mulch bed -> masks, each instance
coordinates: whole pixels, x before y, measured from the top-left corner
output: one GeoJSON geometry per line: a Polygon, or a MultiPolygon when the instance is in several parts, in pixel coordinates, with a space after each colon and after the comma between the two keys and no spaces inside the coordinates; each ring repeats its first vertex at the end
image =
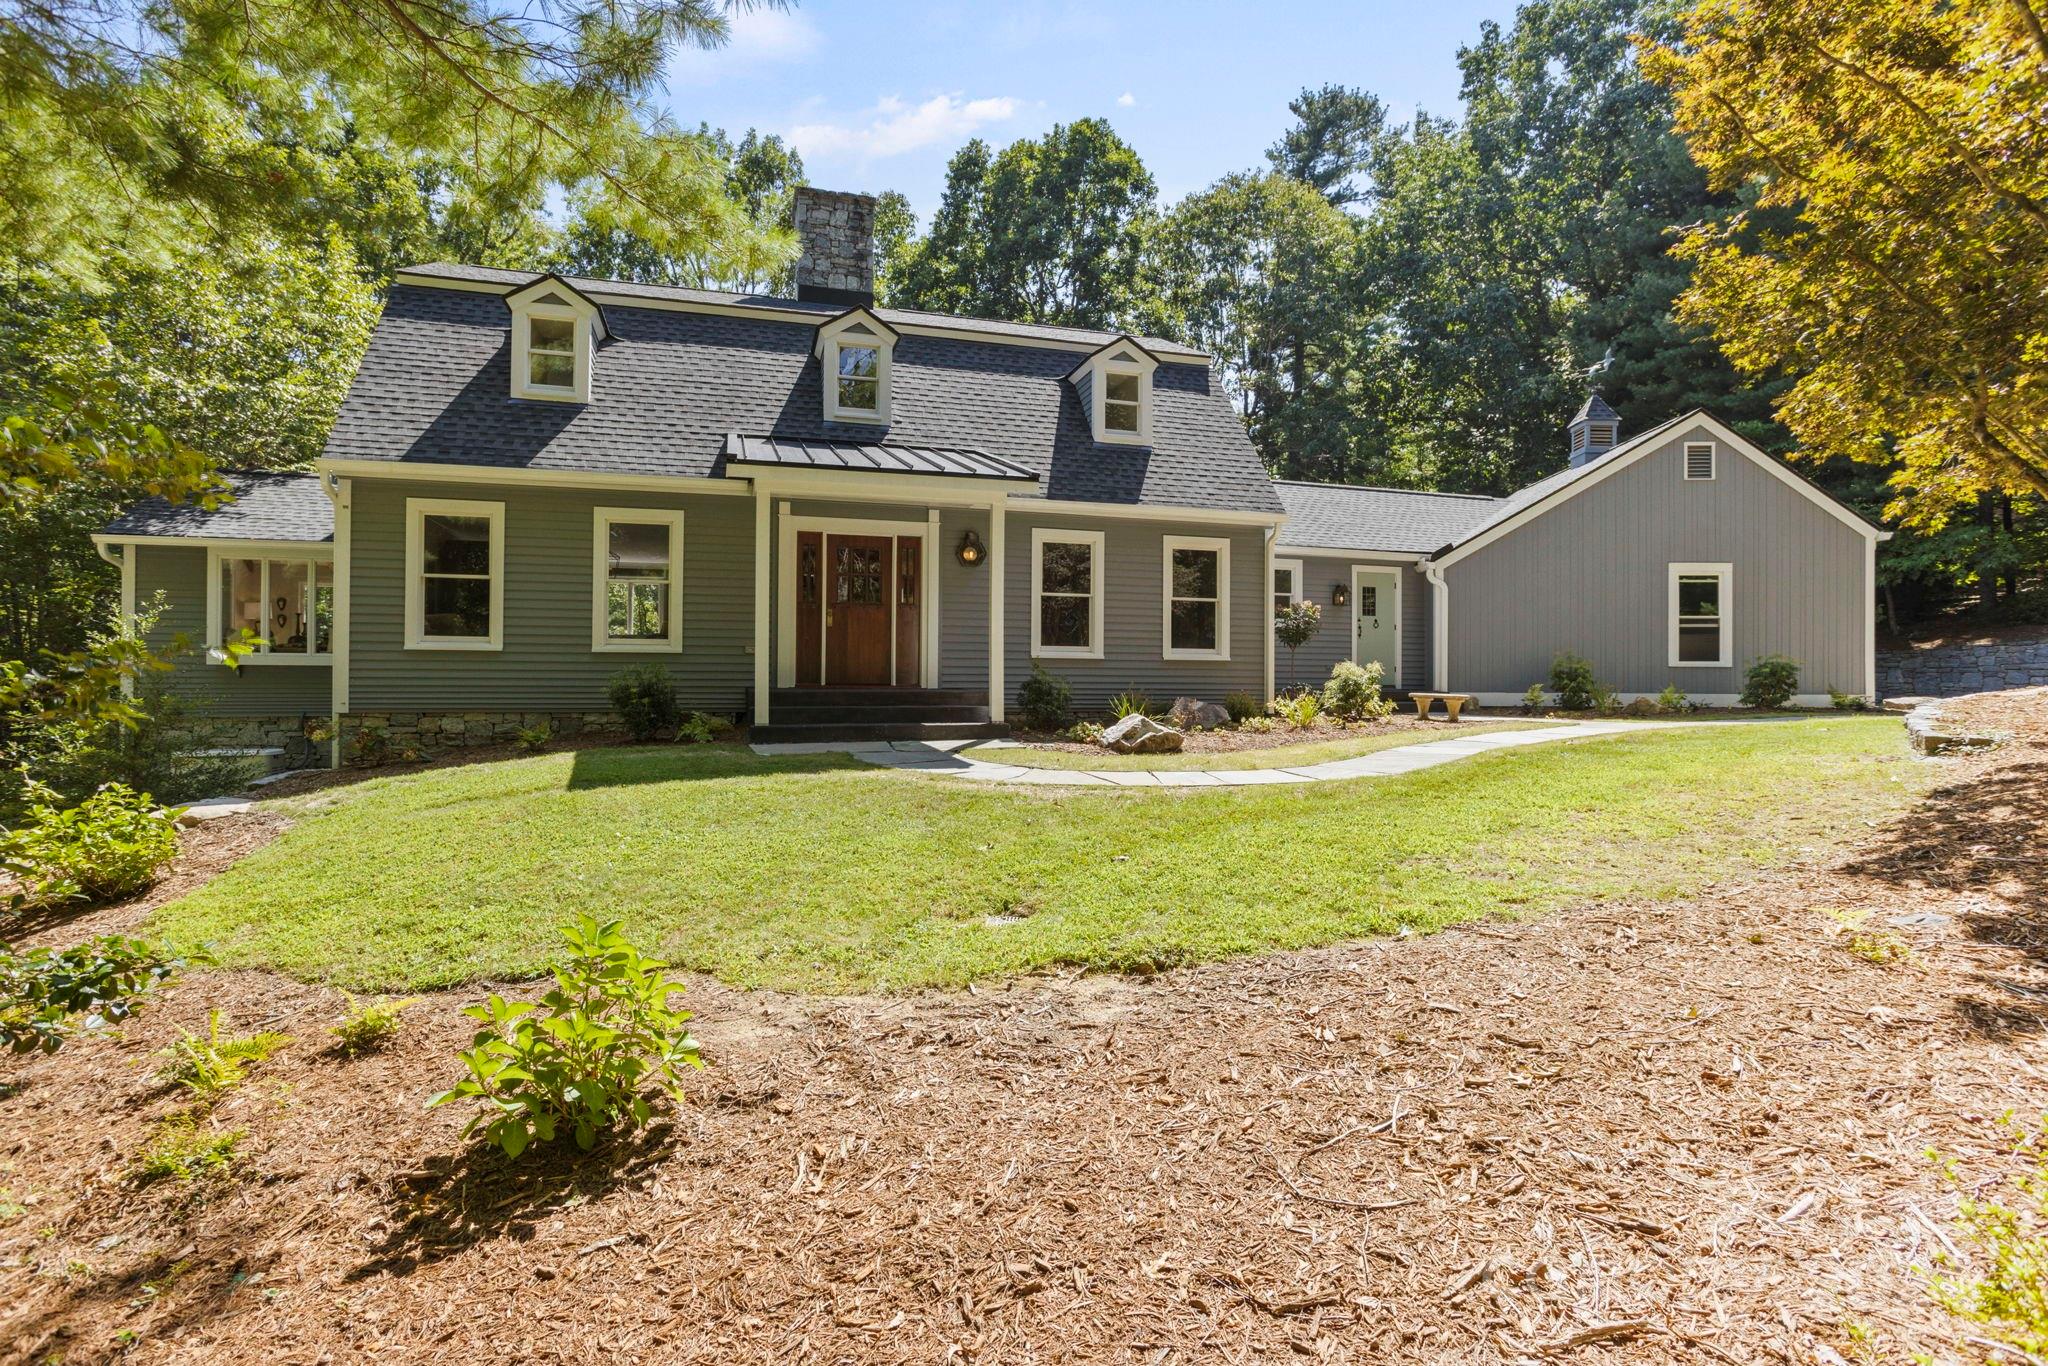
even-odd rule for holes
{"type": "MultiPolygon", "coordinates": [[[[1438,719],[1427,721],[1398,713],[1378,722],[1345,723],[1320,716],[1313,725],[1299,728],[1279,725],[1265,732],[1234,728],[1187,732],[1180,753],[1232,753],[1254,751],[1349,738],[1416,732],[1416,739],[1448,737],[1457,728],[1441,718],[1440,708],[1438,719]]],[[[1105,754],[1101,745],[1065,740],[1060,732],[1017,730],[1012,738],[1035,747],[1076,753],[1105,754]]],[[[1506,714],[1491,714],[1468,709],[1461,714],[1466,721],[1508,719],[1506,714]]]]}
{"type": "Polygon", "coordinates": [[[1033,978],[967,993],[824,1000],[692,985],[709,1061],[687,1109],[638,1141],[508,1165],[457,1142],[458,1115],[421,1107],[452,1079],[477,989],[430,996],[390,1052],[348,1062],[325,1048],[339,994],[260,973],[188,973],[119,1034],[0,1067],[0,1357],[203,1361],[942,1361],[1809,1362],[1983,1359],[1930,1298],[1922,1271],[1951,1241],[1955,1194],[1923,1150],[1952,1156],[1974,1189],[1990,1190],[2017,1169],[1997,1116],[2048,1109],[2048,736],[2048,698],[2008,703],[2011,746],[1944,765],[1934,798],[1843,860],[1748,879],[1680,904],[1594,903],[1548,917],[1125,978],[1033,978]],[[154,1052],[210,1008],[298,1036],[214,1117],[249,1132],[241,1175],[187,1187],[130,1180],[131,1158],[176,1100],[151,1078],[154,1052]],[[1891,967],[1851,953],[1845,917],[1912,944],[1891,967]]]}

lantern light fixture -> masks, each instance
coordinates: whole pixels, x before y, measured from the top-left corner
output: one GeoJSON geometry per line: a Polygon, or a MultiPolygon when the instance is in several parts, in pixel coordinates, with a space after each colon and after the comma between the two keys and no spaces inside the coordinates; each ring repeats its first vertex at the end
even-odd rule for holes
{"type": "Polygon", "coordinates": [[[963,535],[956,552],[959,562],[964,566],[972,568],[982,563],[986,556],[986,548],[975,529],[969,528],[963,535]]]}

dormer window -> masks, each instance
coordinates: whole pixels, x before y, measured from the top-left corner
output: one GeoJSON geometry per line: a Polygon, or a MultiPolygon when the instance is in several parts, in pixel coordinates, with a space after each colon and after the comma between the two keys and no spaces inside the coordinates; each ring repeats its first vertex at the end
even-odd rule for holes
{"type": "Polygon", "coordinates": [[[816,350],[822,364],[825,421],[885,424],[890,420],[891,390],[891,354],[897,334],[869,310],[857,307],[822,326],[816,350]]]}
{"type": "Polygon", "coordinates": [[[1151,444],[1153,375],[1158,360],[1134,340],[1125,336],[1096,352],[1072,373],[1084,412],[1089,415],[1093,440],[1102,443],[1151,444]]]}
{"type": "Polygon", "coordinates": [[[512,397],[588,403],[595,342],[606,335],[603,313],[592,301],[556,277],[546,276],[506,298],[512,313],[512,397]]]}

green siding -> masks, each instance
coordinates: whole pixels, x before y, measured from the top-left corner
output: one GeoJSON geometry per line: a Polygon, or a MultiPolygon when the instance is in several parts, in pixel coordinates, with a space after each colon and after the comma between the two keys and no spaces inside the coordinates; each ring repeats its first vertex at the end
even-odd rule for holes
{"type": "Polygon", "coordinates": [[[607,681],[624,667],[649,661],[669,668],[685,707],[735,712],[752,680],[753,502],[749,498],[356,479],[351,503],[350,712],[604,710],[607,681]],[[437,498],[504,503],[503,649],[493,652],[417,650],[404,648],[406,499],[437,498]],[[597,506],[678,509],[684,512],[681,653],[617,653],[593,651],[592,511],[597,506]]]}
{"type": "Polygon", "coordinates": [[[169,680],[172,691],[206,714],[224,717],[328,716],[331,712],[332,670],[326,665],[248,664],[236,669],[206,661],[208,551],[204,546],[129,545],[125,553],[137,555],[135,581],[137,610],[146,611],[157,592],[163,594],[163,610],[145,640],[155,649],[168,649],[182,636],[187,647],[177,655],[169,680]]]}

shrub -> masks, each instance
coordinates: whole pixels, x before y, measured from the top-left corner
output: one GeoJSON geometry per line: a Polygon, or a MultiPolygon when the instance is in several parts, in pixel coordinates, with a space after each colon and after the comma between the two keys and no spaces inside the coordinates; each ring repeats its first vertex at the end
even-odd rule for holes
{"type": "Polygon", "coordinates": [[[55,791],[30,780],[31,801],[23,825],[0,833],[0,868],[14,875],[20,885],[10,900],[15,909],[44,907],[70,900],[97,902],[133,895],[152,884],[177,853],[176,812],[159,808],[150,797],[118,783],[105,785],[74,807],[61,807],[55,791]]]}
{"type": "MultiPolygon", "coordinates": [[[[160,804],[174,804],[239,790],[259,772],[260,762],[248,756],[217,752],[229,744],[217,726],[198,716],[170,690],[163,676],[152,673],[140,677],[127,704],[132,710],[132,726],[93,717],[62,723],[30,723],[16,717],[8,743],[10,762],[21,763],[66,804],[77,804],[105,785],[119,783],[151,796],[160,804]]],[[[16,814],[31,797],[15,783],[13,791],[0,801],[0,814],[16,814]]]]}
{"type": "Polygon", "coordinates": [[[1865,711],[1869,704],[1868,700],[1863,694],[1845,693],[1829,685],[1827,689],[1833,707],[1838,710],[1847,711],[1865,711]]]}
{"type": "Polygon", "coordinates": [[[1100,740],[1104,727],[1096,722],[1083,720],[1059,732],[1060,737],[1071,742],[1092,744],[1100,740]]]}
{"type": "Polygon", "coordinates": [[[620,932],[620,921],[602,923],[587,915],[561,930],[570,955],[553,969],[555,985],[537,1004],[508,1002],[497,994],[464,1012],[485,1024],[460,1058],[470,1074],[428,1103],[432,1106],[468,1099],[480,1107],[463,1130],[465,1138],[478,1132],[516,1159],[534,1139],[551,1142],[566,1125],[582,1150],[593,1147],[599,1134],[622,1122],[637,1129],[650,1119],[649,1087],[681,1101],[681,1067],[702,1067],[697,1043],[685,1027],[692,1015],[667,1003],[683,986],[662,976],[666,964],[643,956],[620,932]]]}
{"type": "Polygon", "coordinates": [[[1692,704],[1687,694],[1674,683],[1670,683],[1662,690],[1656,699],[1658,708],[1666,713],[1683,713],[1692,710],[1692,704]]]}
{"type": "Polygon", "coordinates": [[[1596,684],[1592,704],[1593,709],[1602,714],[1612,714],[1620,710],[1622,705],[1618,692],[1605,684],[1596,684]]]}
{"type": "Polygon", "coordinates": [[[1031,673],[1018,689],[1017,708],[1021,719],[1030,727],[1046,730],[1055,730],[1065,725],[1071,712],[1071,687],[1065,680],[1049,672],[1034,661],[1031,673]]]}
{"type": "Polygon", "coordinates": [[[363,726],[356,731],[345,747],[345,761],[352,766],[375,767],[390,762],[394,750],[388,733],[384,728],[376,726],[363,726]]]}
{"type": "Polygon", "coordinates": [[[1384,666],[1376,659],[1363,666],[1351,661],[1341,661],[1335,667],[1322,693],[1321,708],[1324,712],[1349,720],[1364,719],[1383,719],[1394,711],[1394,703],[1380,693],[1384,666]]]}
{"type": "Polygon", "coordinates": [[[148,1181],[168,1178],[188,1182],[203,1175],[228,1172],[234,1163],[236,1146],[247,1135],[245,1130],[217,1131],[204,1128],[189,1114],[177,1114],[166,1120],[139,1156],[134,1175],[139,1181],[148,1181]]]}
{"type": "Polygon", "coordinates": [[[609,699],[631,738],[638,742],[648,742],[677,727],[680,717],[674,685],[667,671],[660,665],[644,663],[625,668],[611,679],[608,689],[609,699]]]}
{"type": "Polygon", "coordinates": [[[1142,690],[1130,689],[1111,698],[1108,705],[1112,719],[1120,721],[1134,714],[1156,716],[1156,706],[1142,690]]]}
{"type": "Polygon", "coordinates": [[[1251,718],[1264,715],[1264,707],[1257,696],[1247,691],[1238,690],[1227,693],[1223,700],[1223,704],[1233,723],[1241,723],[1251,718]]]}
{"type": "Polygon", "coordinates": [[[159,1079],[185,1088],[197,1099],[208,1104],[246,1079],[246,1065],[264,1060],[291,1041],[291,1036],[269,1030],[238,1038],[221,1038],[220,1027],[225,1017],[217,1010],[210,1010],[205,1037],[182,1031],[181,1038],[161,1053],[170,1061],[158,1073],[159,1079]]]}
{"type": "MultiPolygon", "coordinates": [[[[1959,1198],[1957,1223],[1962,1236],[1982,1254],[1984,1274],[1975,1280],[1937,1274],[1932,1287],[1936,1299],[1948,1311],[1978,1326],[1991,1338],[2039,1360],[2048,1355],[2048,1205],[2048,1117],[2032,1135],[2008,1113],[2004,1120],[2013,1137],[2012,1151],[2025,1155],[2032,1168],[2013,1179],[2019,1197],[2010,1205],[1974,1194],[1959,1198]]],[[[1952,1162],[1943,1167],[1952,1184],[1958,1180],[1952,1162]]],[[[1951,1261],[1943,1253],[1936,1253],[1937,1264],[1951,1261]]]]}
{"type": "Polygon", "coordinates": [[[515,740],[523,751],[530,754],[537,754],[545,751],[554,736],[551,724],[544,722],[532,727],[523,727],[515,731],[515,740]]]}
{"type": "Polygon", "coordinates": [[[1533,712],[1541,709],[1545,703],[1545,689],[1543,683],[1534,683],[1523,693],[1522,706],[1526,711],[1533,712]]]}
{"type": "Polygon", "coordinates": [[[678,743],[689,744],[711,743],[721,727],[716,719],[700,711],[693,711],[679,721],[676,726],[675,735],[678,743]]]}
{"type": "Polygon", "coordinates": [[[1549,676],[1549,691],[1557,694],[1559,706],[1567,710],[1589,710],[1599,699],[1601,688],[1591,663],[1573,652],[1562,652],[1555,657],[1549,676]]]}
{"type": "Polygon", "coordinates": [[[1269,733],[1274,730],[1276,723],[1273,717],[1266,715],[1257,715],[1245,719],[1239,723],[1239,728],[1248,732],[1262,734],[1269,733]]]}
{"type": "Polygon", "coordinates": [[[1741,703],[1746,706],[1765,709],[1781,708],[1790,702],[1797,691],[1800,667],[1798,661],[1773,653],[1759,658],[1748,667],[1745,687],[1740,697],[1741,703]]]}
{"type": "Polygon", "coordinates": [[[19,954],[0,947],[0,1039],[13,1053],[56,1052],[76,1025],[94,1029],[129,1017],[141,997],[188,964],[163,946],[119,936],[101,936],[67,949],[36,948],[19,954]]]}
{"type": "Polygon", "coordinates": [[[1294,686],[1296,653],[1301,646],[1307,644],[1319,633],[1321,625],[1321,609],[1315,602],[1305,600],[1293,603],[1275,614],[1275,640],[1289,650],[1289,687],[1294,686]]]}
{"type": "Polygon", "coordinates": [[[338,1039],[337,1047],[345,1056],[353,1057],[379,1049],[397,1035],[403,1010],[419,1003],[419,998],[396,1000],[384,999],[368,1002],[359,1002],[350,997],[349,1007],[338,1024],[329,1031],[338,1039]]]}
{"type": "Polygon", "coordinates": [[[1322,709],[1319,695],[1311,690],[1275,699],[1269,709],[1274,717],[1281,722],[1297,729],[1305,729],[1313,726],[1322,709]]]}

